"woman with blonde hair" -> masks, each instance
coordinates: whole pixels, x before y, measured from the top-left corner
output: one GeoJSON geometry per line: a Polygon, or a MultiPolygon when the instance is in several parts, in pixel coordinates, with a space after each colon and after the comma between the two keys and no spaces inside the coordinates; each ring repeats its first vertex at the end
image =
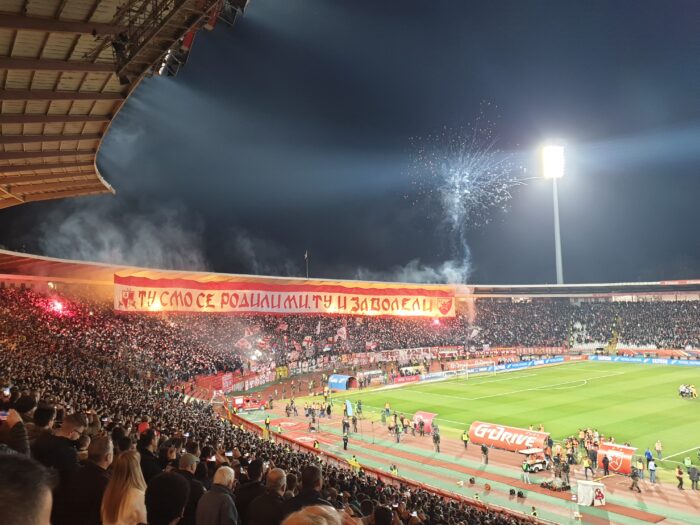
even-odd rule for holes
{"type": "Polygon", "coordinates": [[[135,525],[148,522],[145,504],[145,496],[146,484],[140,466],[140,454],[135,451],[127,451],[116,457],[112,465],[112,476],[107,486],[102,500],[101,515],[103,525],[135,525]]]}

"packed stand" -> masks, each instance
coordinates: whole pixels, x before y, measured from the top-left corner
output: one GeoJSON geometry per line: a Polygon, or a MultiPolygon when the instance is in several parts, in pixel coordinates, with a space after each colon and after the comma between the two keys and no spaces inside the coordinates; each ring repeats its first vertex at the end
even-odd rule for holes
{"type": "Polygon", "coordinates": [[[370,476],[326,463],[318,464],[318,456],[271,443],[218,417],[208,403],[186,402],[183,393],[169,387],[171,380],[220,367],[236,368],[236,357],[229,361],[214,351],[197,355],[198,350],[175,347],[191,337],[189,330],[171,338],[170,321],[146,316],[112,316],[104,309],[72,302],[57,310],[49,298],[26,292],[4,290],[0,295],[0,368],[3,372],[2,385],[8,387],[0,397],[4,418],[0,425],[0,500],[3,504],[3,523],[9,525],[33,523],[61,525],[78,523],[131,524],[252,524],[305,523],[307,513],[329,513],[328,523],[380,523],[382,519],[407,524],[470,523],[519,524],[519,518],[493,513],[442,499],[432,493],[387,485],[370,476]]]}

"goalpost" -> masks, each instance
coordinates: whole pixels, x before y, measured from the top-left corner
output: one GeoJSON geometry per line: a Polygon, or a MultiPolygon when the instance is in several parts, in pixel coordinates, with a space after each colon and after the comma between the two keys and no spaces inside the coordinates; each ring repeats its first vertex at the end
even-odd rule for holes
{"type": "Polygon", "coordinates": [[[497,373],[496,366],[496,362],[492,360],[478,360],[467,366],[466,365],[459,368],[458,374],[463,375],[468,380],[470,376],[476,375],[495,376],[497,373]],[[475,372],[474,370],[479,370],[482,369],[484,370],[475,372]]]}

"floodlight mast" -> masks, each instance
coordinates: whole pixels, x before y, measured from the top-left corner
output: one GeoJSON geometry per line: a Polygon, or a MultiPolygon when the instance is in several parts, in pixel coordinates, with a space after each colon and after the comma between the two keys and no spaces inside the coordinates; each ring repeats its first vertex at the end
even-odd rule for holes
{"type": "Polygon", "coordinates": [[[552,180],[553,190],[554,225],[555,243],[555,260],[557,284],[563,284],[563,269],[561,249],[560,227],[557,179],[562,178],[564,174],[565,164],[564,146],[555,144],[547,144],[542,149],[543,174],[544,178],[552,180]]]}

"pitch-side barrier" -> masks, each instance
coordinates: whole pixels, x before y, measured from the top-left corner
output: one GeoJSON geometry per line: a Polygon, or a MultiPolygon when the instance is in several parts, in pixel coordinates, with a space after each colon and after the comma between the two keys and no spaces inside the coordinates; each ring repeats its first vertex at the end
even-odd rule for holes
{"type": "Polygon", "coordinates": [[[663,358],[649,358],[637,357],[615,356],[593,355],[587,357],[589,361],[611,362],[632,363],[643,364],[660,365],[683,366],[700,367],[700,360],[669,359],[663,358]]]}
{"type": "Polygon", "coordinates": [[[528,368],[561,363],[567,360],[565,357],[555,357],[553,358],[541,359],[500,364],[501,365],[491,365],[445,371],[443,372],[436,372],[420,375],[421,381],[426,381],[444,379],[469,374],[495,372],[505,372],[521,370],[528,368]]]}

